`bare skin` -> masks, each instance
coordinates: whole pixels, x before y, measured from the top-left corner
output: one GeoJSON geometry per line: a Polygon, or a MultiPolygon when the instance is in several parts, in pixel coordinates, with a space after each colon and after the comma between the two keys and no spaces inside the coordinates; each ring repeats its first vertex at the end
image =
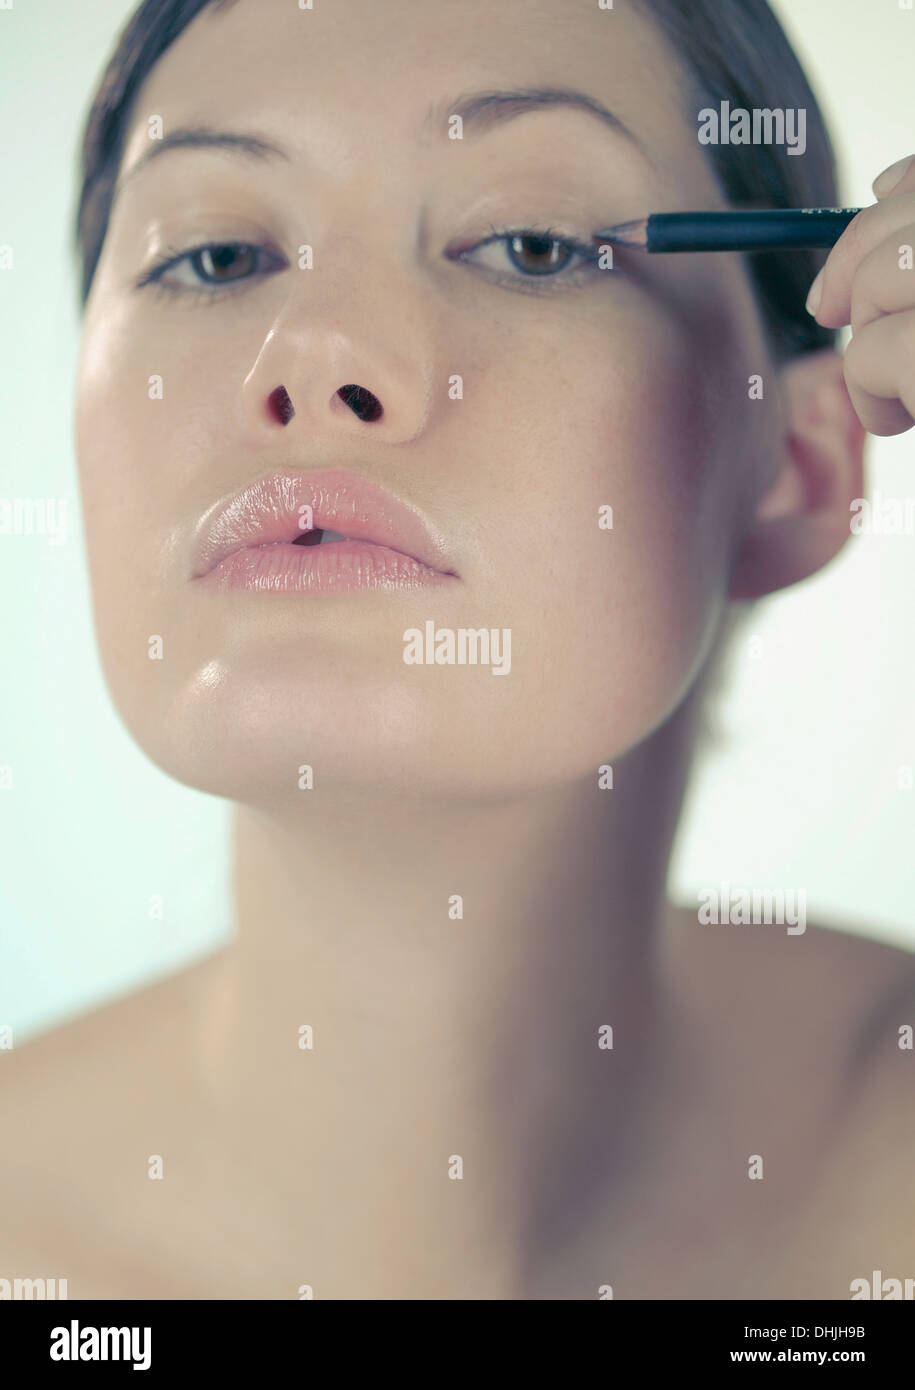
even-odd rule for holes
{"type": "Polygon", "coordinates": [[[99,644],[111,692],[133,737],[172,776],[235,802],[236,942],[214,959],[5,1056],[3,1268],[70,1278],[72,1296],[322,1298],[592,1298],[607,1283],[618,1297],[846,1297],[853,1277],[913,1269],[906,1054],[895,1043],[915,999],[910,956],[811,928],[707,927],[664,903],[665,874],[694,740],[701,674],[732,600],[774,591],[818,571],[847,540],[850,500],[861,494],[863,432],[835,353],[773,363],[745,271],[736,257],[665,258],[531,296],[507,261],[457,261],[496,224],[568,221],[583,234],[649,210],[720,206],[721,195],[682,108],[674,56],[638,11],[610,12],[544,3],[319,7],[307,21],[281,0],[247,1],[194,23],[156,65],[132,115],[123,161],[133,171],[149,148],[147,121],[260,132],[289,153],[271,162],[186,147],[146,163],[119,196],[87,308],[77,398],[77,443],[99,644]],[[205,595],[189,579],[196,524],[218,498],[279,466],[337,465],[383,481],[430,515],[447,537],[460,581],[435,606],[440,623],[509,627],[518,659],[511,676],[404,666],[399,633],[429,617],[427,599],[399,592],[304,601],[300,595],[205,595]],[[636,141],[569,107],[534,111],[454,150],[421,123],[446,94],[509,83],[570,83],[614,105],[636,141]],[[165,246],[269,241],[288,265],[205,306],[178,279],[168,295],[136,285],[165,246]],[[336,394],[346,382],[369,388],[385,407],[377,425],[357,418],[336,394]],[[283,382],[297,411],[284,427],[264,407],[283,382]],[[593,519],[610,498],[619,510],[611,544],[593,519]],[[293,269],[303,242],[315,245],[314,272],[293,269]],[[295,771],[311,758],[316,786],[300,792],[295,771]],[[465,379],[460,403],[439,389],[456,371],[465,379]],[[165,660],[148,661],[149,634],[163,636],[165,660]],[[597,790],[597,769],[613,765],[613,793],[597,790]],[[765,375],[765,400],[748,399],[747,380],[765,375]]]}
{"type": "MultiPolygon", "coordinates": [[[[369,1231],[350,1230],[338,1210],[324,1229],[316,1219],[327,1203],[307,1157],[299,1164],[294,1194],[281,1194],[263,1176],[283,1165],[256,1145],[243,1147],[215,1110],[204,1060],[216,1034],[201,1038],[201,1023],[234,948],[11,1052],[4,1060],[3,1228],[0,1267],[3,1277],[67,1277],[70,1298],[299,1298],[304,1284],[321,1298],[594,1298],[609,1283],[615,1298],[848,1298],[850,1281],[876,1270],[911,1278],[913,1264],[911,1151],[915,1134],[910,1107],[901,1105],[912,1055],[896,1048],[896,1028],[915,1014],[912,959],[903,951],[815,927],[790,942],[776,927],[699,927],[691,907],[672,911],[667,941],[677,1009],[645,1104],[628,1107],[625,1128],[608,1123],[616,1097],[612,1079],[588,1143],[602,1155],[603,1178],[586,1211],[508,1277],[472,1263],[427,1191],[417,1191],[393,1213],[407,1230],[380,1259],[369,1231]],[[764,1180],[749,1181],[746,1162],[753,1152],[764,1156],[764,1180]],[[163,1154],[165,1178],[149,1180],[147,1158],[163,1154]]],[[[287,1113],[291,1101],[276,1072],[264,1072],[263,1112],[287,1113]]],[[[448,1182],[442,1161],[435,1176],[444,1196],[463,1197],[462,1184],[448,1182]]],[[[364,1138],[366,1166],[381,1136],[375,1131],[364,1138]]],[[[310,1110],[313,1137],[331,1117],[310,1110]]],[[[572,1135],[564,1172],[575,1171],[572,1135]]],[[[300,1097],[311,1108],[315,1096],[306,1086],[300,1097]]],[[[296,1061],[314,1067],[319,1052],[296,1061]]]]}

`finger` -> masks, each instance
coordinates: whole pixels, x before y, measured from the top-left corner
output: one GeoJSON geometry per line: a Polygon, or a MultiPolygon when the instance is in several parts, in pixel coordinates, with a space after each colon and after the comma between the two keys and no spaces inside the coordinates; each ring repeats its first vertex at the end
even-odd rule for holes
{"type": "Polygon", "coordinates": [[[915,310],[882,316],[854,335],[845,350],[843,361],[845,381],[853,405],[862,423],[870,433],[880,436],[896,435],[912,427],[915,422],[915,310]]]}
{"type": "Polygon", "coordinates": [[[813,317],[825,327],[838,328],[850,322],[851,310],[851,287],[855,271],[861,260],[878,246],[880,242],[892,236],[900,229],[915,220],[915,191],[887,199],[862,210],[849,224],[833,248],[822,270],[821,293],[813,317]]]}
{"type": "Polygon", "coordinates": [[[915,221],[896,230],[895,234],[880,244],[859,263],[853,278],[851,293],[850,320],[853,332],[857,332],[875,319],[883,315],[915,308],[915,221]]]}
{"type": "Polygon", "coordinates": [[[879,200],[896,194],[915,190],[915,155],[909,155],[891,165],[879,175],[872,186],[874,196],[879,200]]]}

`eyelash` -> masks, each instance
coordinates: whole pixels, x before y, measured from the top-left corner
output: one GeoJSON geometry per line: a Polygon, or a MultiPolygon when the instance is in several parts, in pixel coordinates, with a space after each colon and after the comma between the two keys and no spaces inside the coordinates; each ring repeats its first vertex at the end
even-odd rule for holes
{"type": "Polygon", "coordinates": [[[164,277],[166,273],[184,261],[189,261],[199,253],[229,247],[235,249],[248,249],[256,252],[259,263],[268,256],[279,262],[280,258],[262,246],[240,241],[222,241],[201,243],[183,250],[173,246],[167,248],[159,260],[146,271],[136,282],[136,289],[148,288],[155,294],[169,298],[182,297],[197,302],[212,302],[221,300],[249,287],[259,277],[252,275],[206,288],[207,281],[200,281],[201,289],[165,283],[164,277]]]}
{"type": "MultiPolygon", "coordinates": [[[[533,239],[548,241],[579,256],[584,263],[568,271],[565,266],[550,274],[524,276],[523,272],[505,277],[497,272],[488,272],[497,281],[528,293],[549,294],[580,284],[582,280],[597,268],[600,257],[597,240],[587,243],[572,235],[551,227],[528,226],[523,228],[500,228],[490,224],[491,235],[469,249],[475,251],[493,243],[533,239]]],[[[467,252],[459,254],[457,260],[464,260],[467,252]]]]}
{"type": "MultiPolygon", "coordinates": [[[[567,266],[543,275],[503,274],[489,270],[485,272],[496,282],[527,293],[551,294],[564,287],[577,286],[583,278],[596,269],[600,256],[597,241],[588,243],[552,227],[499,228],[490,223],[490,235],[454,257],[458,262],[466,262],[469,253],[499,242],[509,243],[515,240],[541,239],[579,256],[584,263],[569,270],[567,266]]],[[[250,285],[259,277],[254,274],[207,288],[168,285],[163,278],[168,271],[204,251],[227,248],[246,248],[257,253],[259,261],[265,255],[280,259],[263,247],[246,242],[226,241],[204,243],[182,250],[176,247],[168,247],[160,259],[137,280],[136,289],[148,288],[155,293],[173,297],[179,296],[206,301],[220,300],[250,285]]]]}

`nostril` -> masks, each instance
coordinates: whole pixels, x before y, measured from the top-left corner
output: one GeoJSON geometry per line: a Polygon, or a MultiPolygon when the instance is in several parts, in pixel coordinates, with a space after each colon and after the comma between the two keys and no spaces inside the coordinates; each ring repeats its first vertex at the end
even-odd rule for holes
{"type": "Polygon", "coordinates": [[[382,417],[383,411],[381,404],[373,393],[355,384],[349,384],[340,388],[337,394],[364,421],[374,421],[382,417]]]}
{"type": "Polygon", "coordinates": [[[268,397],[268,405],[273,415],[282,425],[286,425],[293,418],[295,411],[290,398],[284,386],[280,385],[268,397]]]}

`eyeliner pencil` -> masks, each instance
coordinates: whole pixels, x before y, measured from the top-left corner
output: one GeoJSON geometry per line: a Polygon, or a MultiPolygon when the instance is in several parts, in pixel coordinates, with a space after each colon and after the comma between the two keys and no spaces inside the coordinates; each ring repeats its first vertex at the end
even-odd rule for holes
{"type": "Polygon", "coordinates": [[[832,247],[861,208],[813,208],[800,209],[699,211],[652,214],[645,219],[623,223],[595,234],[595,239],[641,248],[650,253],[717,251],[757,251],[832,247]]]}

